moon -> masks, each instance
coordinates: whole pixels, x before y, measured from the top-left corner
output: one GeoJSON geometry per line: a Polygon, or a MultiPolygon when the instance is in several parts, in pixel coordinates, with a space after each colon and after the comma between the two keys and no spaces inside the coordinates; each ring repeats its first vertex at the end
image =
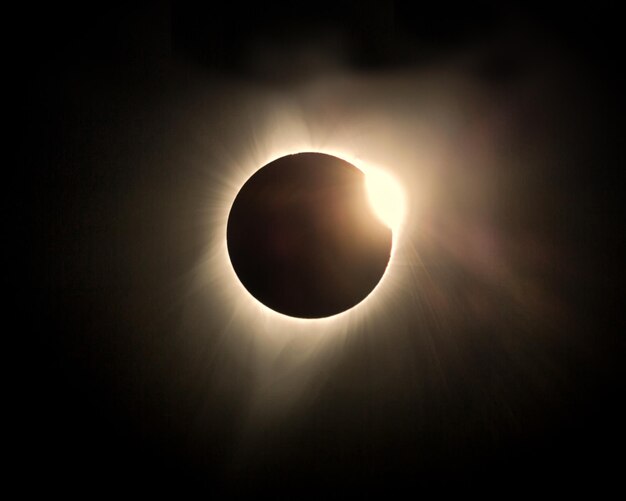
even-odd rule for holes
{"type": "Polygon", "coordinates": [[[233,269],[244,287],[254,298],[274,311],[292,317],[309,319],[330,317],[345,311],[365,300],[383,277],[391,256],[393,241],[392,227],[398,220],[397,197],[393,197],[393,186],[380,171],[370,178],[364,172],[345,160],[325,153],[305,152],[280,157],[259,169],[245,182],[235,198],[228,217],[227,230],[227,249],[233,269]]]}

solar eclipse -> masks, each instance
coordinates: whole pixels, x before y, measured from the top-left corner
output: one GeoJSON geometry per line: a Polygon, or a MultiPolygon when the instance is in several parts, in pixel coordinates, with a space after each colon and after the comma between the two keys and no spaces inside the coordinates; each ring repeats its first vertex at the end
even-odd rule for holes
{"type": "MultiPolygon", "coordinates": [[[[18,472],[28,484],[76,490],[200,492],[225,497],[301,492],[349,494],[434,493],[484,482],[484,491],[507,492],[513,486],[580,490],[582,478],[593,489],[620,475],[611,449],[620,435],[621,334],[612,328],[618,312],[621,225],[613,221],[614,169],[620,165],[612,122],[620,123],[614,52],[588,9],[536,9],[536,25],[518,15],[533,6],[496,6],[502,15],[485,16],[474,4],[451,14],[449,6],[420,4],[407,11],[406,2],[333,2],[310,6],[203,4],[156,2],[147,10],[97,4],[95,9],[26,7],[24,20],[11,16],[23,97],[19,94],[18,184],[11,218],[18,232],[7,239],[13,258],[9,294],[19,305],[14,337],[25,340],[17,372],[18,472]],[[562,37],[540,27],[560,25],[578,38],[562,37]],[[462,27],[483,38],[470,44],[458,39],[462,27]],[[431,36],[439,24],[444,41],[431,36]]],[[[602,24],[604,34],[620,33],[602,24]]]]}
{"type": "Polygon", "coordinates": [[[364,300],[382,279],[391,257],[393,228],[397,229],[402,217],[403,201],[398,188],[385,172],[377,170],[367,174],[345,160],[327,154],[308,152],[280,157],[259,170],[249,178],[239,192],[230,211],[227,228],[227,241],[229,256],[238,278],[250,294],[274,311],[297,318],[320,318],[332,316],[347,310],[364,300]]]}

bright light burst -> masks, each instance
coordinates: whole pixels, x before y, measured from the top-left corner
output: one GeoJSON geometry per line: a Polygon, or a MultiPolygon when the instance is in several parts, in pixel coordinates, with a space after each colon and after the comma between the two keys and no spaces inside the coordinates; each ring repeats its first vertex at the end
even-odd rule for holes
{"type": "Polygon", "coordinates": [[[374,212],[381,222],[390,228],[394,234],[400,229],[405,213],[405,198],[403,189],[394,177],[384,170],[372,167],[368,167],[365,173],[365,185],[369,201],[374,212]]]}

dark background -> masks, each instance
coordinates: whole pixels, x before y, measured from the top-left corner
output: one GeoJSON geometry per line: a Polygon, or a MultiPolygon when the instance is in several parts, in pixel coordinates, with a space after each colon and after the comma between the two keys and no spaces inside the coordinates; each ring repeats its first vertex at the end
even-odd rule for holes
{"type": "Polygon", "coordinates": [[[618,196],[623,158],[618,126],[621,121],[617,13],[596,3],[580,6],[427,3],[326,1],[305,4],[161,2],[136,8],[95,1],[78,7],[66,4],[8,10],[10,62],[15,64],[18,90],[5,98],[19,109],[18,158],[17,253],[24,266],[17,270],[16,311],[23,317],[15,334],[26,341],[18,358],[18,468],[27,486],[45,491],[98,492],[271,492],[278,488],[296,492],[369,492],[410,487],[413,494],[491,488],[501,495],[550,485],[557,494],[587,488],[594,494],[619,482],[623,451],[619,407],[623,394],[621,362],[623,343],[619,328],[622,205],[618,196]],[[414,374],[399,373],[390,388],[361,388],[369,352],[355,340],[334,368],[322,369],[326,383],[295,415],[268,427],[235,468],[226,460],[239,442],[236,423],[246,396],[246,376],[233,369],[224,376],[237,379],[226,394],[215,388],[216,371],[196,372],[180,324],[185,277],[205,245],[188,215],[198,206],[191,173],[178,161],[186,140],[185,117],[192,113],[198,72],[205,78],[233,77],[250,85],[286,85],[309,74],[284,63],[255,65],[255,49],[265,44],[298,47],[310,40],[339,40],[344,64],[350,71],[375,74],[441,61],[475,45],[491,49],[480,71],[497,86],[514,79],[522,65],[496,44],[505,30],[522,40],[539,41],[573,63],[578,78],[595,90],[584,97],[599,129],[583,128],[586,157],[567,158],[568,140],[557,133],[549,139],[568,161],[546,174],[541,198],[526,200],[528,208],[567,209],[568,216],[533,221],[559,245],[575,249],[576,272],[543,277],[574,315],[570,322],[539,330],[524,355],[549,360],[554,372],[545,371],[536,386],[527,373],[511,366],[491,340],[499,331],[527,332],[523,319],[504,313],[486,331],[469,321],[456,325],[472,339],[454,361],[442,361],[450,385],[440,392],[432,384],[418,400],[396,388],[409,388],[414,374]],[[510,421],[492,410],[500,384],[515,395],[510,421]]]}

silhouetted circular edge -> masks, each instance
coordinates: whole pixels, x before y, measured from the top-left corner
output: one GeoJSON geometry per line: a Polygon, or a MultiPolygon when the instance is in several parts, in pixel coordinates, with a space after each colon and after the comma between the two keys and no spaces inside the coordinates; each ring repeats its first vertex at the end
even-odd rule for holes
{"type": "Polygon", "coordinates": [[[292,317],[306,319],[327,318],[350,310],[368,297],[383,278],[390,260],[393,240],[391,231],[374,217],[366,198],[363,171],[345,160],[325,153],[303,152],[280,157],[263,166],[247,179],[238,192],[229,211],[226,236],[229,259],[237,277],[245,289],[258,301],[272,311],[292,317]]]}

